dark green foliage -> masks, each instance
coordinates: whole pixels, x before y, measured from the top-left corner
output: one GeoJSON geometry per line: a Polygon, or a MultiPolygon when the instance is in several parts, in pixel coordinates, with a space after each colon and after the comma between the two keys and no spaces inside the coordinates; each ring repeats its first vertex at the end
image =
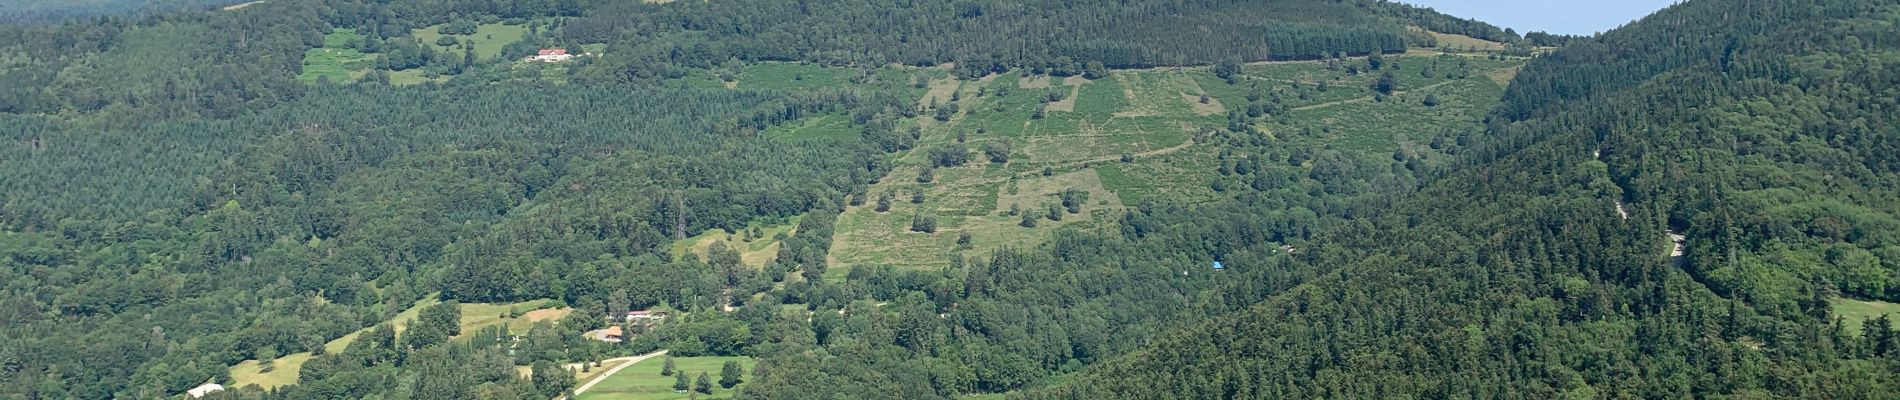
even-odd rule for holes
{"type": "Polygon", "coordinates": [[[726,361],[722,367],[718,383],[723,388],[730,389],[737,385],[743,381],[744,371],[742,366],[736,361],[726,361]]]}
{"type": "Polygon", "coordinates": [[[1899,137],[1890,120],[1896,98],[1860,96],[1897,90],[1891,68],[1900,49],[1892,2],[1855,0],[1734,2],[1691,0],[1599,38],[1580,40],[1525,67],[1463,165],[1404,198],[1309,242],[1275,269],[1322,271],[1295,288],[1244,301],[1248,309],[1164,334],[1142,350],[1021,398],[1258,398],[1479,396],[1506,392],[1530,398],[1599,397],[1882,397],[1895,392],[1892,347],[1879,318],[1858,339],[1829,317],[1829,293],[1892,300],[1888,274],[1864,274],[1890,240],[1865,229],[1892,224],[1897,203],[1888,184],[1895,180],[1891,153],[1870,153],[1899,137]],[[1685,235],[1685,256],[1670,258],[1672,231],[1685,235]],[[1847,128],[1844,121],[1880,121],[1867,128],[1847,128]],[[1857,134],[1827,133],[1827,125],[1857,134]]]}
{"type": "Polygon", "coordinates": [[[1008,162],[1012,151],[1011,141],[1005,139],[1003,140],[995,140],[984,142],[981,147],[982,151],[990,162],[1000,164],[1008,162]]]}
{"type": "Polygon", "coordinates": [[[19,0],[10,2],[5,10],[0,10],[0,24],[16,24],[20,23],[39,24],[55,23],[98,16],[114,16],[147,14],[193,10],[221,7],[247,2],[247,0],[114,0],[92,1],[54,0],[19,0]]]}
{"type": "MultiPolygon", "coordinates": [[[[1198,0],[1161,6],[1149,2],[1072,4],[1055,0],[1003,3],[911,2],[900,7],[852,1],[810,3],[779,0],[750,3],[743,9],[692,1],[657,7],[622,4],[595,9],[565,25],[564,31],[576,40],[611,42],[614,53],[627,54],[630,60],[670,59],[682,65],[709,65],[733,58],[840,63],[930,65],[955,62],[961,76],[972,77],[1013,67],[1034,68],[1060,75],[1100,76],[1106,68],[1137,68],[1164,65],[1204,65],[1223,60],[1316,59],[1340,53],[1402,52],[1409,44],[1430,44],[1432,38],[1405,30],[1405,25],[1426,25],[1447,32],[1483,37],[1503,36],[1496,27],[1381,0],[1265,2],[1198,0]],[[703,52],[673,53],[670,46],[649,46],[654,37],[676,38],[691,32],[697,39],[723,44],[703,52]],[[864,24],[866,20],[906,21],[900,24],[864,24]],[[701,19],[720,23],[706,25],[677,23],[701,19]],[[1049,39],[1045,32],[1064,31],[1060,38],[1049,39]],[[1177,29],[1185,25],[1206,29],[1177,29]]],[[[627,65],[639,73],[667,71],[666,65],[627,65]]]]}
{"type": "Polygon", "coordinates": [[[550,361],[536,361],[531,368],[533,386],[541,397],[553,398],[562,394],[575,386],[575,379],[572,372],[550,361]]]}
{"type": "Polygon", "coordinates": [[[954,167],[964,165],[969,161],[968,149],[963,143],[953,143],[931,148],[927,154],[932,166],[939,167],[954,167]]]}
{"type": "Polygon", "coordinates": [[[874,207],[874,211],[882,213],[883,212],[888,212],[894,201],[895,195],[893,191],[884,191],[878,195],[878,197],[874,207]]]}
{"type": "Polygon", "coordinates": [[[1068,213],[1073,214],[1080,213],[1083,206],[1088,202],[1089,192],[1075,188],[1067,188],[1060,192],[1061,205],[1068,213]]]}
{"type": "Polygon", "coordinates": [[[674,384],[672,387],[675,392],[685,392],[691,388],[691,383],[686,373],[678,373],[674,384]]]}
{"type": "MultiPolygon", "coordinates": [[[[670,356],[663,357],[663,366],[660,372],[661,376],[673,376],[676,372],[674,359],[670,356]]],[[[676,388],[676,390],[680,388],[676,388]]]]}
{"type": "Polygon", "coordinates": [[[932,233],[936,232],[936,220],[934,216],[918,214],[914,215],[909,229],[913,232],[932,233]]]}
{"type": "Polygon", "coordinates": [[[1397,82],[1392,72],[1384,72],[1373,84],[1371,88],[1375,91],[1385,95],[1391,95],[1397,88],[1397,82]]]}
{"type": "Polygon", "coordinates": [[[693,387],[696,392],[703,394],[712,394],[712,382],[707,372],[701,371],[698,376],[693,387]]]}

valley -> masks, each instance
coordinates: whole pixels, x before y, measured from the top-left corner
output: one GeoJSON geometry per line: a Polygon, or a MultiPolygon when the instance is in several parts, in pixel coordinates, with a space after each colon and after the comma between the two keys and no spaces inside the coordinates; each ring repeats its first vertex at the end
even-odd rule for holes
{"type": "Polygon", "coordinates": [[[1895,124],[1900,5],[1891,0],[1688,0],[1595,36],[1528,32],[1398,2],[1371,0],[996,1],[876,2],[857,0],[647,1],[90,0],[67,5],[31,0],[0,10],[0,398],[485,399],[1881,398],[1896,392],[1900,306],[1900,124],[1895,124]]]}

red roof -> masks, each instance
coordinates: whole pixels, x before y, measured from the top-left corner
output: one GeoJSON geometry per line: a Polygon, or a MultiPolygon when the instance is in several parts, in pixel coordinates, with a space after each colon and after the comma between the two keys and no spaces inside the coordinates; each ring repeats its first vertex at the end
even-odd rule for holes
{"type": "Polygon", "coordinates": [[[539,50],[538,55],[544,56],[553,55],[567,55],[567,50],[560,48],[554,48],[552,49],[543,49],[539,50]]]}

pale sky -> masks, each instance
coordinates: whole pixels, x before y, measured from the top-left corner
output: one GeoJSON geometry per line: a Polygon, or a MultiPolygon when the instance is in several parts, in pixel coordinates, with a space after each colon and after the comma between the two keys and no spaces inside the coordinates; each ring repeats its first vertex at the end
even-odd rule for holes
{"type": "Polygon", "coordinates": [[[1473,18],[1503,27],[1513,28],[1521,34],[1534,31],[1544,31],[1555,34],[1586,35],[1606,31],[1635,20],[1678,2],[1678,0],[1399,0],[1408,3],[1433,8],[1440,12],[1462,18],[1473,18]]]}

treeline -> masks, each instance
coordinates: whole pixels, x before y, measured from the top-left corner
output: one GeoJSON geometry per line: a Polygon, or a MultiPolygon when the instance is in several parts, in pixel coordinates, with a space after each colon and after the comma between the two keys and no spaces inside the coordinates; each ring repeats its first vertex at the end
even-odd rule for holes
{"type": "Polygon", "coordinates": [[[713,228],[740,230],[752,222],[836,207],[876,176],[883,151],[857,138],[779,142],[759,137],[762,129],[809,115],[841,113],[888,119],[909,111],[912,100],[846,91],[795,93],[530,86],[506,85],[415,90],[371,85],[316,90],[297,104],[230,119],[168,122],[135,129],[98,130],[46,121],[7,139],[5,207],[4,300],[10,311],[0,358],[18,367],[4,376],[4,392],[87,398],[128,397],[180,392],[240,361],[315,350],[321,343],[389,317],[429,291],[471,302],[549,297],[575,305],[599,305],[620,289],[624,306],[719,304],[724,289],[752,280],[726,279],[727,270],[675,264],[665,249],[673,238],[713,228]],[[125,368],[79,368],[101,360],[125,368]]]}
{"type": "Polygon", "coordinates": [[[170,12],[207,10],[245,2],[244,0],[19,0],[0,5],[0,25],[21,24],[54,24],[81,19],[100,17],[135,18],[143,15],[170,12]]]}
{"type": "Polygon", "coordinates": [[[1172,331],[1143,349],[1023,398],[1594,397],[1882,397],[1891,394],[1897,343],[1888,318],[1868,320],[1864,332],[1853,331],[1834,315],[1830,302],[1836,295],[1893,300],[1887,288],[1896,271],[1889,235],[1894,218],[1892,153],[1872,154],[1900,136],[1887,121],[1892,102],[1859,95],[1894,91],[1891,54],[1900,43],[1884,29],[1893,1],[1742,1],[1687,1],[1640,22],[1535,60],[1518,78],[1469,162],[1377,215],[1320,235],[1287,266],[1322,275],[1235,314],[1172,331]],[[1687,255],[1672,260],[1670,232],[1683,232],[1687,255]]]}
{"type": "Polygon", "coordinates": [[[1022,388],[1126,353],[1174,323],[1227,312],[1317,276],[1287,265],[1276,245],[1299,242],[1366,213],[1370,199],[1408,186],[1423,173],[1385,154],[1286,148],[1240,128],[1208,138],[1237,149],[1221,156],[1224,200],[1201,208],[1152,203],[1129,213],[1109,232],[1064,233],[1045,247],[1002,251],[987,259],[944,260],[942,271],[902,271],[870,265],[830,274],[826,262],[836,211],[867,200],[866,186],[889,171],[888,153],[916,146],[914,99],[897,90],[781,92],[663,89],[642,84],[732,61],[790,60],[859,65],[957,63],[966,75],[1014,66],[1067,75],[1118,66],[1173,65],[1398,51],[1428,38],[1404,29],[1403,7],[1384,2],[1184,3],[922,2],[895,8],[861,2],[642,5],[629,2],[335,2],[268,1],[249,11],[81,21],[57,26],[0,28],[1,47],[19,55],[1,79],[0,112],[0,177],[0,367],[0,394],[53,398],[143,398],[170,395],[211,379],[227,383],[230,364],[310,351],[312,372],[299,385],[272,393],[232,391],[240,397],[543,398],[556,387],[515,379],[504,367],[568,362],[664,347],[688,354],[748,354],[763,358],[751,395],[933,398],[1022,388]],[[605,58],[581,64],[568,85],[510,81],[479,72],[444,83],[392,88],[375,78],[356,85],[305,85],[294,80],[303,54],[334,28],[353,28],[377,40],[402,42],[410,29],[464,18],[558,19],[544,41],[610,43],[605,58]],[[432,294],[451,301],[488,302],[546,298],[581,309],[569,325],[536,327],[512,357],[485,333],[450,332],[439,323],[397,336],[377,327],[340,354],[324,354],[324,342],[379,324],[432,294]],[[754,270],[731,249],[715,249],[704,259],[669,255],[668,243],[712,228],[733,231],[803,215],[771,265],[754,270]],[[662,304],[694,314],[640,339],[611,349],[578,342],[572,331],[596,328],[604,315],[662,304]],[[848,115],[856,137],[784,140],[760,137],[769,128],[816,115],[848,115]],[[1215,258],[1234,264],[1231,281],[1206,272],[1215,258]]]}
{"type": "MultiPolygon", "coordinates": [[[[564,35],[575,41],[611,43],[608,53],[622,55],[600,66],[631,77],[668,75],[667,70],[680,67],[709,67],[729,59],[803,61],[830,64],[881,65],[891,63],[914,65],[957,64],[961,74],[969,76],[1016,67],[1067,74],[1080,71],[1093,61],[1111,68],[1136,68],[1166,65],[1204,65],[1226,60],[1315,59],[1343,53],[1399,52],[1409,45],[1430,44],[1430,37],[1405,30],[1406,23],[1453,20],[1445,16],[1389,2],[1241,2],[1219,1],[1157,2],[903,2],[893,5],[851,1],[804,2],[768,1],[730,8],[720,3],[612,4],[593,9],[565,25],[564,35]]],[[[1435,23],[1455,32],[1490,38],[1495,27],[1477,23],[1435,23]]]]}

